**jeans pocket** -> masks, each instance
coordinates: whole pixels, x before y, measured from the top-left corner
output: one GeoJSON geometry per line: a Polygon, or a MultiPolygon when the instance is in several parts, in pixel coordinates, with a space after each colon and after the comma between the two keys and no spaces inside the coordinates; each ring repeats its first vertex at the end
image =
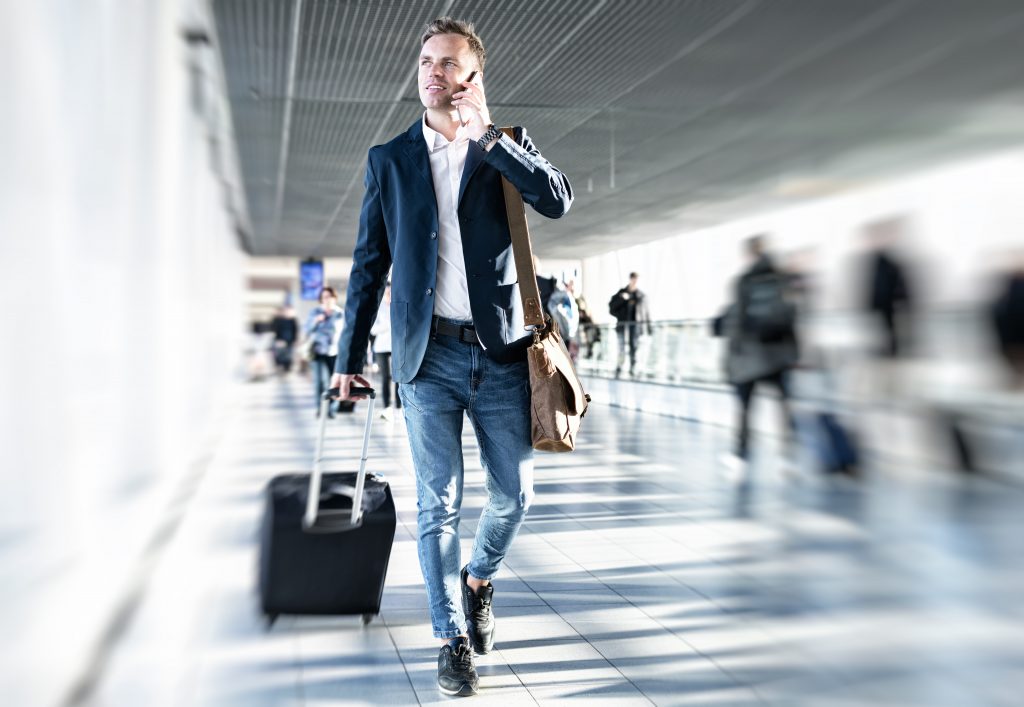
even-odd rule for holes
{"type": "Polygon", "coordinates": [[[400,391],[402,405],[417,413],[423,412],[417,399],[417,383],[415,381],[401,384],[400,391]]]}

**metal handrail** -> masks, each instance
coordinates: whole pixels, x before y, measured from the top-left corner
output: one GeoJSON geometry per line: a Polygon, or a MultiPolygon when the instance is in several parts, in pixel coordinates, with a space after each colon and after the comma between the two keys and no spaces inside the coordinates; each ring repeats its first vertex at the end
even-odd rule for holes
{"type": "MultiPolygon", "coordinates": [[[[578,345],[577,369],[584,376],[615,377],[617,372],[624,378],[675,385],[692,384],[722,384],[726,382],[723,365],[728,341],[713,336],[711,319],[688,318],[637,323],[638,335],[635,369],[630,377],[627,328],[627,350],[623,362],[619,360],[619,327],[616,323],[581,324],[574,342],[578,345]]],[[[927,310],[917,313],[914,328],[918,352],[940,359],[978,362],[989,343],[988,320],[980,306],[976,308],[961,306],[927,310]]],[[[801,315],[798,327],[803,340],[833,350],[869,350],[876,323],[870,314],[856,310],[807,311],[801,315]]]]}

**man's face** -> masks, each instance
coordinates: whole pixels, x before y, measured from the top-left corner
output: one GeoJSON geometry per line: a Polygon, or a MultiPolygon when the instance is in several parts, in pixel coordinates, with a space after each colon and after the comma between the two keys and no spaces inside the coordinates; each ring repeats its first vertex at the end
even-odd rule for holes
{"type": "Polygon", "coordinates": [[[628,288],[631,291],[635,291],[638,286],[638,278],[634,277],[629,279],[628,288]]]}
{"type": "Polygon", "coordinates": [[[464,36],[452,34],[444,34],[431,37],[422,47],[420,54],[418,76],[419,94],[422,104],[428,109],[451,109],[452,93],[464,90],[460,82],[468,79],[469,74],[477,69],[477,60],[464,36]]]}

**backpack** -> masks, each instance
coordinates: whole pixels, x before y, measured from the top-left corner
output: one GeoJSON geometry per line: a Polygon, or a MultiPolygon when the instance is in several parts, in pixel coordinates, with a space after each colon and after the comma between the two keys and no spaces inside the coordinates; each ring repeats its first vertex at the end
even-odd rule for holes
{"type": "Polygon", "coordinates": [[[615,293],[608,302],[609,313],[618,320],[620,320],[626,317],[628,312],[628,300],[622,297],[621,291],[615,293]]]}
{"type": "Polygon", "coordinates": [[[762,342],[778,342],[793,335],[796,321],[796,307],[786,298],[787,286],[786,277],[776,273],[769,273],[753,277],[745,284],[742,311],[743,330],[752,334],[762,342]]]}

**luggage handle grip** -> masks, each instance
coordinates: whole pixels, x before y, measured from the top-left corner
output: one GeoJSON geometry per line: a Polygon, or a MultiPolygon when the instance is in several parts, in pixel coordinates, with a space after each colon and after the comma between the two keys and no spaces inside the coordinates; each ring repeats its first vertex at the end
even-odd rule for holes
{"type": "Polygon", "coordinates": [[[316,447],[316,453],[307,496],[306,512],[301,523],[307,532],[332,532],[336,530],[347,530],[359,527],[362,522],[362,500],[365,482],[365,471],[369,439],[375,400],[375,392],[373,388],[356,386],[350,389],[350,395],[368,395],[369,399],[358,472],[349,523],[344,527],[336,527],[328,531],[323,523],[318,524],[318,516],[322,514],[319,508],[319,499],[322,476],[323,445],[329,409],[332,399],[340,393],[340,389],[331,389],[322,396],[321,402],[319,432],[316,447]]]}
{"type": "MultiPolygon", "coordinates": [[[[356,386],[351,386],[349,390],[349,396],[357,395],[366,396],[372,399],[375,399],[375,389],[370,387],[356,386]]],[[[340,398],[340,388],[332,388],[324,394],[324,397],[332,400],[340,398]]]]}

